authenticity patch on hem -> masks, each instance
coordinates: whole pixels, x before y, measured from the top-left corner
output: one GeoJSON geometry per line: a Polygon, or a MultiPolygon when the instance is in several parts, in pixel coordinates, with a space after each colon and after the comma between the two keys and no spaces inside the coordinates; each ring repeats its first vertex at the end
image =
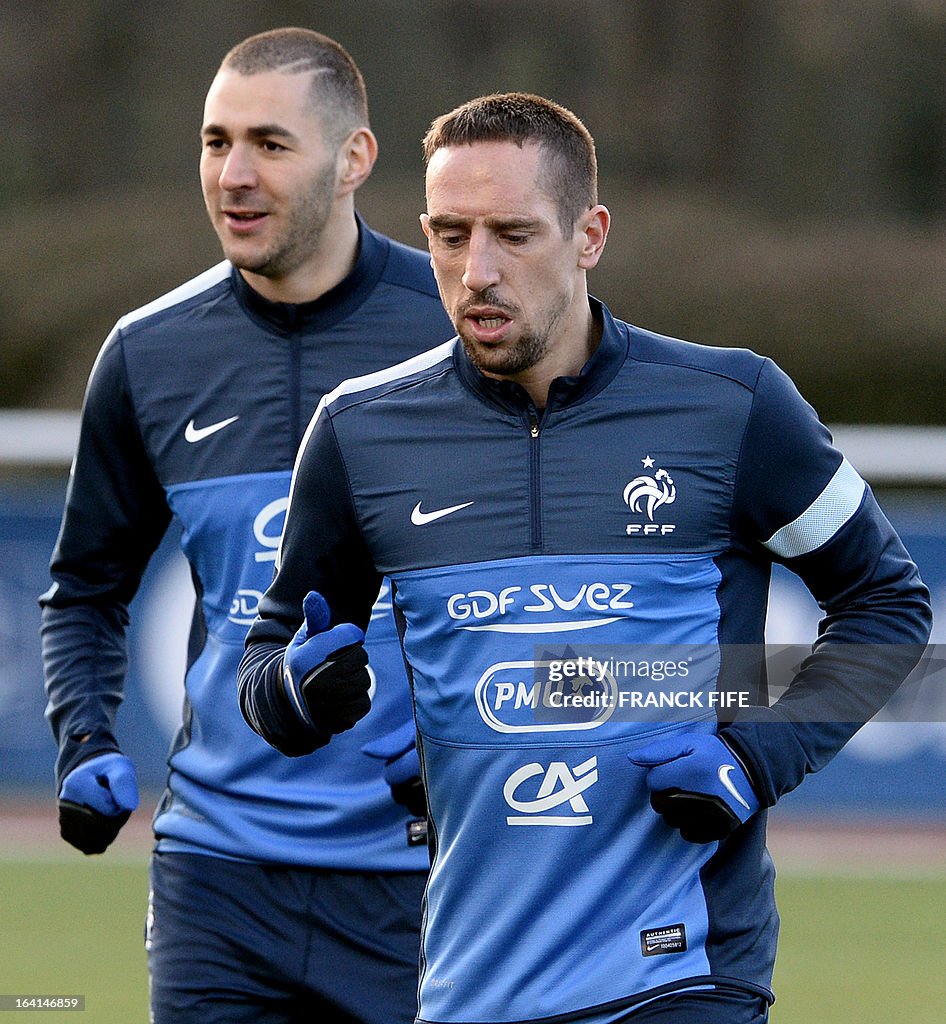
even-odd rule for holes
{"type": "Polygon", "coordinates": [[[687,948],[685,925],[681,923],[658,928],[643,930],[640,934],[642,956],[649,956],[685,952],[687,948]]]}

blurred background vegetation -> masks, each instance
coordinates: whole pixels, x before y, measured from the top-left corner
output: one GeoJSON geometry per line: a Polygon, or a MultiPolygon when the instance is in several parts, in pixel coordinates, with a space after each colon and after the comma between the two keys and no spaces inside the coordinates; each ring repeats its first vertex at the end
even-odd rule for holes
{"type": "Polygon", "coordinates": [[[114,320],[220,259],[202,207],[196,169],[203,97],[221,57],[231,45],[252,32],[290,23],[323,30],[347,46],[365,75],[382,156],[358,206],[374,226],[416,245],[424,242],[416,219],[424,200],[419,141],[432,118],[480,92],[513,89],[541,92],[576,110],[598,139],[602,199],[614,214],[611,241],[590,286],[620,316],[647,328],[711,344],[748,346],[778,359],[828,422],[945,423],[946,365],[946,1],[923,0],[330,0],[326,2],[167,0],[42,0],[0,8],[0,407],[78,408],[91,362],[114,320]]]}

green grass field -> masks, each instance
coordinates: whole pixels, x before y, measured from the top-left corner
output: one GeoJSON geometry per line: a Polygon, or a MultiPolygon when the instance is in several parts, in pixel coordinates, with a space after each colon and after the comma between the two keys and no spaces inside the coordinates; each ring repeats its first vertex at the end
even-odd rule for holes
{"type": "Polygon", "coordinates": [[[777,891],[782,927],[774,984],[777,1000],[771,1015],[772,1024],[938,1024],[946,1018],[946,876],[911,879],[872,877],[844,878],[788,876],[779,876],[777,891]]]}
{"type": "MultiPolygon", "coordinates": [[[[833,878],[782,874],[778,883],[783,932],[775,982],[778,1000],[772,1012],[772,1024],[938,1024],[946,1015],[946,875],[926,878],[833,878]]],[[[43,1024],[136,1024],[147,1021],[147,978],[142,940],[147,893],[146,863],[115,863],[105,859],[90,861],[0,859],[0,994],[33,993],[85,995],[85,1013],[46,1012],[28,1018],[43,1024]]],[[[10,1014],[9,1024],[22,1018],[10,1014]]]]}
{"type": "Polygon", "coordinates": [[[4,1024],[15,1024],[25,1018],[40,1024],[145,1024],[148,1019],[148,986],[143,934],[148,892],[147,863],[112,863],[107,859],[71,860],[0,860],[0,994],[52,994],[85,996],[86,1012],[1,1013],[4,1024]]]}

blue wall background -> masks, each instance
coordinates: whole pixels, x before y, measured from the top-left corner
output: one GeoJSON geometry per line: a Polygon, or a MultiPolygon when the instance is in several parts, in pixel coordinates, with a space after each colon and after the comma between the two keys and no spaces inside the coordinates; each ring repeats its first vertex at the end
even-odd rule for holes
{"type": "MultiPolygon", "coordinates": [[[[48,585],[47,563],[57,534],[64,493],[62,480],[24,480],[0,482],[0,787],[2,791],[52,796],[55,749],[44,715],[37,597],[48,585]]],[[[824,816],[833,818],[946,822],[946,671],[927,671],[923,689],[924,708],[909,721],[875,721],[866,726],[829,766],[779,803],[780,818],[824,816]]],[[[176,547],[176,536],[170,533],[155,556],[132,608],[130,639],[131,666],[118,731],[123,749],[136,763],[142,788],[155,794],[163,786],[166,753],[180,716],[186,639],[194,598],[187,569],[176,547]]],[[[919,564],[933,595],[937,621],[933,639],[938,646],[946,643],[946,494],[891,492],[880,499],[919,564]]],[[[791,574],[778,572],[774,581],[768,636],[770,643],[797,644],[812,638],[819,610],[791,574]]],[[[946,646],[936,648],[946,660],[946,646]]]]}

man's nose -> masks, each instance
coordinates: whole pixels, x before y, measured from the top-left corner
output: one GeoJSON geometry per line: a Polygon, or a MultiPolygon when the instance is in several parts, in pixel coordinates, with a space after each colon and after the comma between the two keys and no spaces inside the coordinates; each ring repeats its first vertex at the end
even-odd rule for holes
{"type": "Polygon", "coordinates": [[[254,187],[256,183],[256,174],[253,162],[244,146],[233,145],[226,157],[219,178],[219,186],[226,191],[232,191],[254,187]]]}
{"type": "Polygon", "coordinates": [[[474,234],[469,243],[462,282],[469,291],[479,293],[497,285],[501,278],[497,248],[490,239],[474,234]]]}

